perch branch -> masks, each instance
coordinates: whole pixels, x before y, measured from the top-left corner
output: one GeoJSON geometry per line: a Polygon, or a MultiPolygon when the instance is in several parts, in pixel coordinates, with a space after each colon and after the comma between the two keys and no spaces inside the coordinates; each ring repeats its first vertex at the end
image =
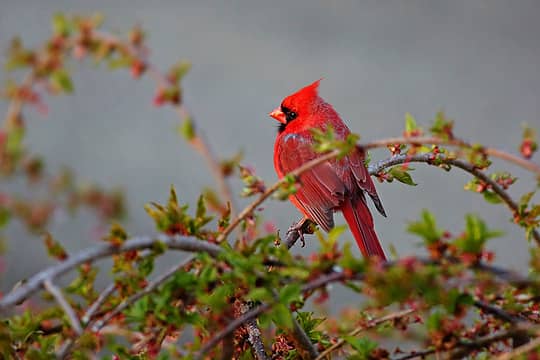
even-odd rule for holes
{"type": "MultiPolygon", "coordinates": [[[[436,137],[397,137],[393,138],[390,138],[378,140],[359,145],[359,147],[365,150],[384,147],[399,144],[413,144],[418,145],[422,144],[445,145],[469,148],[474,148],[471,144],[459,139],[444,139],[436,137]]],[[[498,149],[490,147],[481,147],[480,151],[486,154],[515,164],[540,176],[540,166],[533,162],[520,157],[498,149]]]]}

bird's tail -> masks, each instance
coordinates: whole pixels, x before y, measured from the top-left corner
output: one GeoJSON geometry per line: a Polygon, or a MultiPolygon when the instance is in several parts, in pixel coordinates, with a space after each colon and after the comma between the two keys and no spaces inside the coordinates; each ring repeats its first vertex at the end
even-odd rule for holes
{"type": "Polygon", "coordinates": [[[351,230],[364,257],[378,255],[382,260],[386,260],[386,256],[374,229],[373,219],[363,195],[354,201],[350,198],[346,199],[342,207],[343,214],[351,230]]]}

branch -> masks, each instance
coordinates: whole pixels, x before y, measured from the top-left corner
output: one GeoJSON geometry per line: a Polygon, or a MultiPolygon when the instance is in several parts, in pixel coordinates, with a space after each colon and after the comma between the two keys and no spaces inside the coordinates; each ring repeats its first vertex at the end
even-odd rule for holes
{"type": "Polygon", "coordinates": [[[490,314],[495,317],[501,320],[509,323],[514,325],[525,320],[515,316],[509,313],[498,307],[482,301],[478,300],[474,300],[473,305],[485,313],[490,314]]]}
{"type": "MultiPolygon", "coordinates": [[[[411,314],[415,312],[415,310],[410,309],[399,311],[371,320],[350,332],[347,336],[355,336],[364,331],[370,329],[379,325],[383,323],[404,317],[411,314]]],[[[346,344],[346,342],[342,337],[334,344],[323,351],[315,360],[322,360],[328,357],[330,354],[346,344]]]]}
{"type": "MultiPolygon", "coordinates": [[[[88,323],[94,315],[100,308],[107,299],[116,289],[115,284],[111,284],[105,289],[103,291],[87,310],[83,316],[82,315],[81,321],[84,325],[83,331],[88,327],[88,323]]],[[[76,340],[77,339],[69,338],[63,344],[56,354],[56,359],[64,359],[69,353],[76,340]]],[[[78,334],[79,336],[82,334],[78,334]]]]}
{"type": "Polygon", "coordinates": [[[191,237],[171,236],[161,234],[154,237],[135,237],[119,246],[114,246],[107,243],[102,244],[86,249],[58,264],[48,268],[38,273],[31,277],[19,287],[13,290],[0,300],[0,312],[23,301],[28,297],[38,291],[46,280],[54,279],[66,273],[82,264],[95,261],[108,256],[134,250],[138,250],[151,248],[158,244],[163,244],[171,249],[192,252],[205,252],[215,257],[222,251],[221,247],[215,244],[191,237]]]}
{"type": "Polygon", "coordinates": [[[504,332],[500,333],[479,338],[475,340],[466,343],[462,342],[457,344],[457,348],[458,350],[452,353],[449,358],[452,359],[462,359],[475,350],[483,348],[497,342],[523,335],[527,331],[523,329],[518,327],[514,327],[504,332]]]}
{"type": "MultiPolygon", "coordinates": [[[[205,160],[218,186],[220,193],[224,196],[224,200],[230,204],[232,215],[236,213],[234,200],[231,189],[222,171],[220,164],[201,130],[197,128],[193,139],[188,141],[192,146],[205,160]]],[[[156,66],[149,62],[146,56],[138,49],[128,44],[112,34],[100,32],[95,32],[96,35],[103,37],[114,43],[126,47],[133,57],[140,58],[145,63],[149,74],[159,86],[166,88],[172,84],[156,66]]],[[[193,117],[189,113],[183,104],[171,104],[178,116],[180,121],[188,119],[192,122],[194,127],[196,127],[193,117]]]]}
{"type": "Polygon", "coordinates": [[[64,311],[70,322],[72,327],[78,336],[82,335],[83,330],[81,324],[75,311],[71,306],[58,287],[54,285],[50,279],[46,279],[43,284],[45,289],[54,297],[56,301],[64,311]]]}
{"type": "Polygon", "coordinates": [[[142,290],[126,299],[121,303],[115,307],[112,311],[108,313],[101,319],[95,323],[92,327],[92,331],[97,332],[112,319],[131,305],[144,296],[151,293],[157,289],[158,287],[193,260],[193,256],[189,256],[179,264],[175,265],[152,281],[142,290]]]}
{"type": "Polygon", "coordinates": [[[509,360],[518,358],[522,355],[526,354],[531,351],[539,347],[540,347],[540,337],[537,337],[528,343],[523,345],[516,348],[512,351],[501,355],[495,358],[495,360],[509,360]]]}
{"type": "Polygon", "coordinates": [[[427,350],[418,351],[414,351],[406,355],[393,359],[396,360],[408,360],[412,359],[419,358],[425,359],[428,356],[433,354],[437,352],[437,350],[433,349],[425,349],[427,350]]]}
{"type": "MultiPolygon", "coordinates": [[[[359,145],[359,147],[365,150],[384,147],[399,144],[406,144],[417,145],[421,144],[444,145],[463,147],[471,149],[474,147],[470,144],[460,139],[444,139],[437,137],[397,137],[378,140],[359,145]]],[[[486,154],[515,164],[540,176],[540,166],[531,161],[522,158],[504,151],[489,147],[481,147],[480,151],[486,154]]]]}
{"type": "MultiPolygon", "coordinates": [[[[257,324],[256,319],[252,319],[245,322],[245,327],[248,334],[248,340],[250,344],[253,351],[253,354],[256,360],[270,360],[266,352],[264,344],[261,337],[261,332],[257,324]]],[[[243,315],[251,309],[250,305],[244,302],[240,305],[241,307],[241,314],[243,315]]]]}
{"type": "MultiPolygon", "coordinates": [[[[370,165],[368,169],[370,175],[375,175],[387,168],[397,165],[414,162],[426,163],[432,165],[435,160],[446,164],[452,165],[469,173],[490,185],[492,189],[515,215],[519,212],[519,206],[502,187],[483,172],[479,170],[473,165],[465,161],[454,159],[448,159],[442,154],[437,154],[435,159],[433,153],[422,153],[413,155],[401,154],[393,156],[370,165]]],[[[230,230],[222,236],[225,237],[250,213],[265,200],[285,182],[281,180],[268,189],[255,201],[243,211],[235,221],[229,226],[230,230]]],[[[337,152],[333,151],[307,163],[292,173],[295,177],[317,165],[336,156],[337,152]]],[[[285,243],[290,249],[300,237],[300,232],[289,232],[287,236],[285,243]]],[[[532,236],[540,247],[540,234],[537,230],[533,230],[532,236]]],[[[373,148],[375,143],[369,143],[363,148],[373,148]]]]}
{"type": "Polygon", "coordinates": [[[318,357],[319,353],[318,351],[305,331],[291,312],[291,315],[293,323],[293,332],[294,338],[300,347],[307,353],[308,359],[314,359],[318,357]]]}
{"type": "Polygon", "coordinates": [[[99,297],[92,304],[85,313],[81,319],[84,324],[88,325],[88,324],[94,315],[100,308],[105,302],[110,295],[117,289],[114,283],[112,283],[100,293],[99,297]]]}
{"type": "MultiPolygon", "coordinates": [[[[226,327],[214,335],[200,350],[194,357],[196,359],[203,359],[205,354],[211,350],[229,334],[248,321],[256,318],[263,313],[271,308],[272,304],[270,303],[265,303],[256,307],[230,322],[226,327]]],[[[321,276],[307,284],[302,288],[302,292],[308,292],[324,286],[332,282],[341,281],[345,279],[345,274],[340,272],[332,272],[332,273],[321,276]]]]}
{"type": "MultiPolygon", "coordinates": [[[[275,183],[264,192],[254,201],[242,210],[238,215],[218,237],[216,241],[219,243],[226,239],[227,236],[248,216],[260,205],[282,186],[287,182],[287,177],[285,177],[275,183]]],[[[306,171],[307,171],[318,165],[339,155],[339,150],[334,150],[304,164],[288,174],[288,176],[292,176],[296,178],[306,171]]]]}
{"type": "MultiPolygon", "coordinates": [[[[512,212],[514,216],[519,214],[519,206],[503,188],[495,181],[471,164],[462,160],[454,159],[450,159],[441,154],[437,154],[435,159],[433,153],[423,153],[421,154],[412,155],[402,154],[393,156],[369,166],[369,171],[370,175],[376,174],[388,167],[404,163],[419,162],[425,163],[433,165],[434,161],[436,161],[457,167],[473,175],[485,183],[490,185],[492,190],[496,193],[512,212]]],[[[532,230],[532,236],[540,247],[540,233],[536,230],[532,230]]]]}

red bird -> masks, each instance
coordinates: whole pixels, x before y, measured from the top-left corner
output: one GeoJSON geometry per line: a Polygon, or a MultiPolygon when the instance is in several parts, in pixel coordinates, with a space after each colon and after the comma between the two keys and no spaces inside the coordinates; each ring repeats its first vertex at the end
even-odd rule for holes
{"type": "MultiPolygon", "coordinates": [[[[290,196],[290,200],[305,216],[319,225],[324,231],[329,231],[334,225],[333,212],[342,211],[363,255],[368,256],[377,256],[386,261],[385,253],[374,230],[373,218],[367,206],[365,194],[369,195],[380,213],[386,217],[384,209],[365,165],[363,154],[357,149],[345,157],[327,161],[303,173],[299,178],[300,185],[296,193],[290,196]]],[[[279,179],[303,164],[321,155],[313,149],[314,141],[312,129],[326,130],[331,125],[337,139],[344,139],[349,135],[350,131],[333,107],[318,95],[319,80],[284,98],[279,108],[272,111],[269,115],[280,122],[274,149],[274,165],[279,179]]]]}

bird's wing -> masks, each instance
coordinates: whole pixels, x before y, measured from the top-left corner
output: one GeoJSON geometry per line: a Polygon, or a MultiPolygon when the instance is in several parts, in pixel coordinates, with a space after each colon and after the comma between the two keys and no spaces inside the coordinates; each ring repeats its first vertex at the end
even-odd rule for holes
{"type": "MultiPolygon", "coordinates": [[[[386,216],[384,209],[376,191],[375,186],[364,163],[364,157],[359,150],[355,149],[340,162],[347,162],[342,165],[339,164],[339,162],[335,163],[335,166],[342,166],[344,168],[352,174],[357,187],[368,194],[372,199],[378,211],[384,216],[386,216]]],[[[350,186],[349,189],[353,189],[350,186]]]]}
{"type": "MultiPolygon", "coordinates": [[[[305,172],[300,176],[298,191],[290,198],[299,208],[302,212],[314,221],[326,231],[328,231],[334,226],[333,217],[333,209],[341,205],[343,201],[346,191],[345,185],[335,171],[334,167],[328,162],[324,162],[305,172]]],[[[296,169],[305,163],[321,155],[313,150],[313,140],[310,134],[297,133],[282,135],[276,145],[275,162],[275,166],[279,176],[281,177],[296,169]]]]}

